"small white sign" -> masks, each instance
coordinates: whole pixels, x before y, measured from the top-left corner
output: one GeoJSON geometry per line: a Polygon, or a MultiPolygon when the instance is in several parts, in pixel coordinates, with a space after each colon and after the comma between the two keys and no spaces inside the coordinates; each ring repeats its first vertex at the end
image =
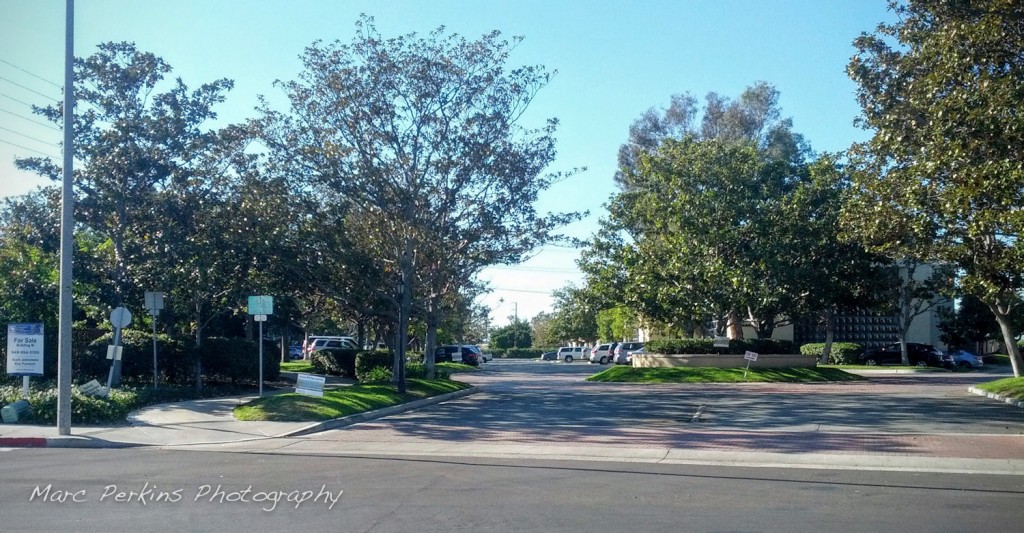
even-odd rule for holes
{"type": "Polygon", "coordinates": [[[744,355],[744,359],[751,361],[756,361],[758,357],[758,353],[750,351],[746,351],[744,355]]]}
{"type": "Polygon", "coordinates": [[[321,376],[299,373],[296,379],[296,393],[315,396],[323,396],[323,392],[325,381],[325,377],[321,376]]]}
{"type": "Polygon", "coordinates": [[[263,314],[258,314],[260,315],[254,315],[254,320],[257,322],[263,322],[267,321],[267,315],[263,314]]]}
{"type": "Polygon", "coordinates": [[[123,346],[117,345],[108,345],[107,356],[106,358],[109,360],[116,360],[120,361],[122,358],[123,346]]]}
{"type": "Polygon", "coordinates": [[[6,368],[9,375],[38,376],[44,376],[44,346],[43,323],[8,323],[7,354],[6,368]]]}

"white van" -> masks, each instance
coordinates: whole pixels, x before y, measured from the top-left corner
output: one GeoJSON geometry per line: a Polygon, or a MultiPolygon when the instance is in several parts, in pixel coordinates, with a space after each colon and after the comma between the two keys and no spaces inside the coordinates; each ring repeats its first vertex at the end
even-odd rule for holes
{"type": "Polygon", "coordinates": [[[307,358],[315,351],[327,349],[358,349],[355,338],[346,336],[310,336],[306,345],[306,356],[307,358]]]}
{"type": "Polygon", "coordinates": [[[590,349],[586,347],[568,347],[560,347],[557,352],[556,359],[569,363],[575,360],[585,360],[589,357],[590,349]]]}

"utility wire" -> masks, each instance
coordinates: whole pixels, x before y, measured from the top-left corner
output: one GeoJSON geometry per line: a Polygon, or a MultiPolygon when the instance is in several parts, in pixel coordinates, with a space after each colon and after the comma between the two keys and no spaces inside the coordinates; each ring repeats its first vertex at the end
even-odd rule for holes
{"type": "Polygon", "coordinates": [[[27,135],[11,129],[0,126],[0,130],[7,131],[34,141],[49,145],[60,149],[60,146],[51,142],[27,135]]]}
{"type": "Polygon", "coordinates": [[[21,115],[2,108],[0,108],[0,112],[3,112],[33,123],[42,126],[49,128],[56,131],[61,131],[61,129],[49,124],[32,119],[32,118],[21,115]]]}
{"type": "Polygon", "coordinates": [[[0,59],[0,63],[1,62],[10,66],[14,68],[38,79],[55,87],[58,89],[62,89],[61,86],[47,79],[35,74],[4,59],[0,59]]]}
{"type": "Polygon", "coordinates": [[[59,157],[49,154],[30,148],[14,143],[1,139],[0,138],[0,143],[2,143],[29,151],[41,155],[48,157],[52,159],[60,159],[59,157]]]}
{"type": "Polygon", "coordinates": [[[43,97],[49,100],[59,100],[56,98],[54,98],[45,94],[20,84],[2,76],[0,76],[0,80],[4,80],[11,84],[33,93],[43,97]]]}
{"type": "Polygon", "coordinates": [[[0,93],[0,96],[7,98],[23,105],[30,108],[34,107],[34,105],[30,103],[24,101],[13,97],[3,93],[0,93]]]}

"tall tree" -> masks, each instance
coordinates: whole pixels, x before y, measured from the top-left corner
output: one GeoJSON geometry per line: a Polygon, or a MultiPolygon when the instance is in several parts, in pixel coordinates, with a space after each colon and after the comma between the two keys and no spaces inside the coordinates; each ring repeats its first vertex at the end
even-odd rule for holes
{"type": "MultiPolygon", "coordinates": [[[[202,130],[203,123],[216,117],[212,107],[224,100],[224,93],[232,87],[232,82],[224,79],[203,85],[192,91],[178,78],[168,92],[154,93],[172,68],[165,61],[126,42],[100,44],[96,53],[84,59],[75,59],[75,70],[77,110],[74,117],[75,157],[80,163],[75,171],[76,220],[109,241],[111,253],[107,274],[113,285],[115,304],[126,302],[129,296],[141,298],[139,273],[142,265],[159,259],[154,239],[163,229],[155,194],[173,178],[183,178],[192,173],[194,162],[216,142],[217,133],[202,130]]],[[[60,179],[61,169],[56,162],[43,158],[26,158],[15,161],[19,168],[34,171],[55,180],[60,179]]],[[[63,105],[58,103],[35,111],[58,125],[62,124],[63,105]]]]}
{"type": "Polygon", "coordinates": [[[1016,377],[1024,370],[1010,313],[1020,304],[1019,293],[1024,286],[1024,242],[1020,238],[1024,223],[1024,118],[1019,111],[1024,105],[1024,4],[1016,0],[911,0],[889,4],[899,22],[880,25],[873,34],[862,34],[854,43],[858,50],[847,70],[858,86],[857,96],[863,110],[862,125],[875,131],[871,139],[850,149],[860,169],[855,175],[855,194],[847,210],[846,221],[853,236],[892,258],[953,265],[960,271],[959,283],[965,292],[979,297],[991,309],[1001,329],[1016,377]]]}
{"type": "MultiPolygon", "coordinates": [[[[538,214],[533,206],[538,193],[559,177],[542,173],[554,158],[555,119],[538,129],[523,128],[518,122],[538,91],[546,85],[551,75],[541,66],[505,67],[517,39],[505,42],[496,31],[471,41],[439,29],[422,38],[414,34],[384,39],[366,16],[357,23],[357,35],[350,43],[312,44],[302,56],[305,69],[298,80],[282,84],[291,102],[291,116],[264,107],[264,138],[274,157],[327,195],[326,200],[350,206],[368,223],[359,246],[382,269],[406,287],[401,297],[394,295],[394,282],[383,288],[399,308],[401,341],[404,346],[414,295],[443,296],[423,289],[427,283],[423,267],[443,249],[456,258],[482,265],[517,261],[525,251],[548,240],[552,229],[575,218],[572,214],[538,214]]],[[[427,353],[428,368],[432,367],[431,351],[427,353]]]]}

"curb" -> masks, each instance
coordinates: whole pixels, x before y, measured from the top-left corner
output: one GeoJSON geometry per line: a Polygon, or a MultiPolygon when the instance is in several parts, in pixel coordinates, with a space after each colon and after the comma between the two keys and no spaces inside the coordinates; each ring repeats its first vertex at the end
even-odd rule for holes
{"type": "Polygon", "coordinates": [[[972,386],[967,389],[969,393],[997,400],[1020,408],[1024,408],[1024,401],[1020,401],[1016,399],[1007,397],[1002,395],[986,391],[972,386]]]}
{"type": "Polygon", "coordinates": [[[481,391],[478,387],[472,387],[458,391],[431,397],[367,412],[359,413],[345,417],[320,422],[289,432],[274,436],[273,438],[280,438],[301,436],[339,428],[382,417],[402,413],[423,407],[468,396],[481,391]]]}
{"type": "MultiPolygon", "coordinates": [[[[475,386],[467,389],[366,412],[356,414],[341,418],[324,421],[282,434],[264,437],[253,437],[206,444],[223,444],[247,441],[300,436],[343,427],[361,422],[408,411],[477,393],[481,390],[475,386]]],[[[0,437],[0,447],[27,448],[61,448],[106,449],[144,447],[164,447],[173,445],[159,444],[145,444],[120,442],[91,437],[70,435],[54,437],[0,437]]],[[[188,446],[191,444],[181,444],[175,446],[188,446]]]]}

